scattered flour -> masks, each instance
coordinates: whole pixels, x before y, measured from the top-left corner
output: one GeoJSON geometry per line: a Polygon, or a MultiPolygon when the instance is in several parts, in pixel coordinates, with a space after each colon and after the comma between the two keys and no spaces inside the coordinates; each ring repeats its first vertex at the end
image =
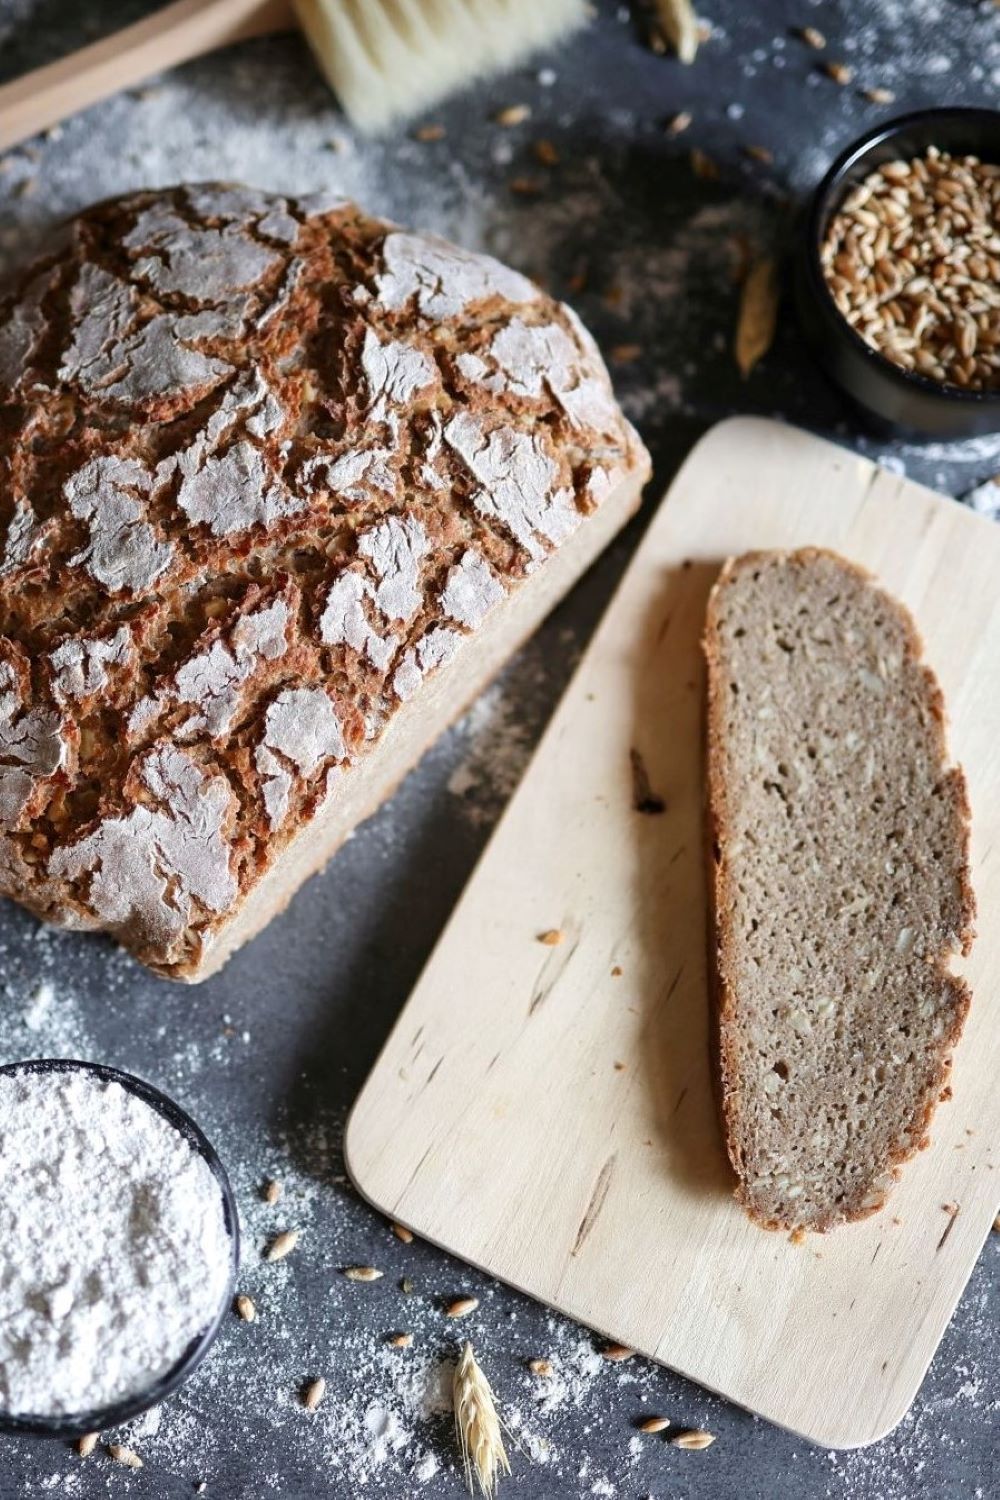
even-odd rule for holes
{"type": "MultiPolygon", "coordinates": [[[[914,1500],[946,1493],[950,1463],[979,1443],[984,1477],[992,1458],[996,1246],[987,1247],[916,1408],[891,1437],[873,1449],[827,1456],[730,1410],[715,1398],[638,1360],[609,1369],[585,1334],[417,1243],[403,1248],[349,1189],[340,1158],[343,1118],[314,1099],[304,1119],[262,1118],[278,1089],[266,1084],[251,1041],[272,1016],[185,1021],[189,1004],[150,997],[127,959],[102,949],[94,981],[75,974],[81,939],[44,929],[9,911],[0,933],[0,1056],[110,1056],[143,1071],[129,1052],[138,1033],[160,1079],[197,1110],[230,1167],[241,1205],[245,1243],[241,1285],[259,1306],[255,1324],[227,1323],[217,1348],[181,1395],[124,1433],[148,1465],[138,1480],[109,1464],[85,1470],[70,1453],[41,1459],[24,1493],[93,1496],[177,1476],[177,1494],[196,1481],[248,1496],[462,1496],[448,1413],[442,1401],[456,1347],[440,1316],[440,1298],[471,1287],[483,1303],[469,1330],[518,1445],[512,1494],[578,1496],[595,1484],[619,1484],[621,1496],[698,1494],[703,1472],[656,1441],[639,1441],[630,1424],[645,1408],[720,1432],[719,1456],[732,1437],[775,1454],[775,1485],[833,1500],[914,1500]],[[270,1266],[259,1255],[270,1234],[292,1223],[303,1231],[295,1254],[270,1266]],[[224,1100],[259,1089],[260,1125],[235,1128],[224,1100]],[[385,1269],[383,1281],[361,1289],[344,1283],[339,1267],[362,1260],[385,1269]],[[308,1414],[298,1401],[303,1382],[319,1373],[330,1381],[323,1406],[308,1414]],[[556,1369],[548,1392],[523,1362],[544,1354],[556,1369]],[[282,1203],[271,1209],[258,1196],[264,1175],[284,1181],[282,1203]],[[402,1326],[415,1334],[411,1350],[387,1349],[381,1334],[402,1326]],[[610,1473],[580,1456],[599,1446],[610,1473]],[[374,1411],[384,1429],[373,1441],[365,1421],[374,1411]],[[410,1297],[398,1289],[402,1275],[415,1279],[410,1297]]],[[[697,117],[689,139],[706,126],[725,175],[693,211],[686,185],[688,141],[665,143],[661,123],[688,71],[665,66],[649,110],[609,108],[598,140],[569,64],[518,79],[540,133],[552,134],[564,156],[553,191],[518,202],[502,182],[523,170],[521,137],[454,130],[435,148],[402,138],[362,141],[339,118],[296,41],[272,38],[193,65],[69,121],[58,132],[6,157],[0,272],[49,243],[53,222],[103,195],[190,178],[232,177],[286,193],[330,187],[380,213],[496,255],[576,302],[604,345],[639,343],[641,357],[613,372],[628,414],[676,447],[689,430],[743,402],[728,356],[737,292],[732,278],[744,241],[765,242],[776,224],[770,187],[744,195],[733,163],[748,138],[775,147],[781,189],[805,190],[870,117],[852,90],[833,90],[770,15],[751,7],[714,21],[710,52],[732,79],[731,91],[697,117]],[[767,136],[778,59],[805,82],[813,144],[805,149],[767,136]],[[724,107],[738,94],[745,117],[730,121],[724,107]],[[638,192],[654,164],[657,192],[638,192]]],[[[451,793],[474,824],[493,823],[520,776],[540,727],[531,689],[546,680],[546,664],[530,649],[443,742],[451,793]]],[[[805,3],[804,17],[817,20],[863,80],[897,87],[902,108],[930,101],[943,84],[935,63],[948,49],[939,0],[872,0],[863,13],[805,3]]],[[[892,460],[905,468],[960,466],[969,486],[1000,469],[1000,440],[897,448],[892,460]]],[[[976,45],[967,78],[1000,85],[1000,35],[993,6],[959,7],[976,45]]],[[[1,23],[26,24],[39,0],[11,0],[1,23]]],[[[791,389],[777,388],[773,405],[798,412],[791,389]]],[[[360,1081],[336,1079],[331,1097],[344,1099],[360,1081]]],[[[638,30],[625,7],[622,43],[638,30]]],[[[387,823],[379,857],[393,852],[387,823]]]]}
{"type": "Polygon", "coordinates": [[[501,680],[483,693],[466,716],[452,732],[465,746],[464,756],[449,778],[448,789],[452,795],[463,800],[471,820],[480,823],[490,823],[515,789],[531,755],[532,745],[529,732],[520,715],[517,700],[507,690],[506,682],[501,680]]]}

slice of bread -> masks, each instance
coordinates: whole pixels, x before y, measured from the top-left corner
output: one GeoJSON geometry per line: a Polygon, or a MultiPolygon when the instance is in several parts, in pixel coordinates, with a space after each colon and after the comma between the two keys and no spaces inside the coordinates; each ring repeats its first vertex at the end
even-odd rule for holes
{"type": "Polygon", "coordinates": [[[726,564],[709,600],[704,645],[708,669],[708,805],[718,1079],[727,1150],[739,1180],[736,1196],[754,1220],[768,1227],[822,1230],[881,1208],[904,1160],[928,1143],[927,1128],[937,1101],[948,1094],[949,1061],[971,1001],[966,984],[947,970],[951,954],[970,950],[974,909],[968,862],[969,810],[963,773],[947,764],[942,694],[921,658],[922,644],[908,612],[857,566],[828,551],[750,553],[726,564]]]}

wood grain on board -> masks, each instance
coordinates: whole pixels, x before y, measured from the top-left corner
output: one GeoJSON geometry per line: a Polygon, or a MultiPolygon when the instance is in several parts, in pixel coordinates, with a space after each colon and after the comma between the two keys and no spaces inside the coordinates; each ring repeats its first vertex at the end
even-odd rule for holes
{"type": "Polygon", "coordinates": [[[717,426],[694,450],[672,486],[354,1109],[347,1132],[348,1167],[361,1192],[394,1220],[606,1335],[635,1348],[773,1421],[827,1446],[857,1446],[884,1436],[906,1412],[973,1266],[1000,1201],[993,1143],[1000,1134],[1000,1093],[995,1082],[1000,1001],[1000,527],[848,452],[781,424],[739,417],[717,426]],[[978,941],[964,968],[975,997],[953,1075],[954,1100],[936,1113],[931,1147],[911,1162],[882,1214],[799,1244],[752,1225],[733,1202],[709,1073],[702,840],[702,669],[698,645],[707,595],[723,558],[754,547],[828,545],[870,568],[914,613],[950,707],[952,753],[966,768],[973,811],[973,877],[979,902],[978,941]],[[553,928],[564,938],[550,947],[537,937],[553,928]]]}

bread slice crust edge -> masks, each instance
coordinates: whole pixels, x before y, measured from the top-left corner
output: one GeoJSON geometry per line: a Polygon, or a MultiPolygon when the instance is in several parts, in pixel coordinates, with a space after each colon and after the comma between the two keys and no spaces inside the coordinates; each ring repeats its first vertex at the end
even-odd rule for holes
{"type": "Polygon", "coordinates": [[[955,952],[967,957],[973,942],[976,905],[970,870],[971,811],[965,775],[959,766],[949,764],[944,697],[934,673],[924,660],[924,644],[909,611],[882,587],[872,572],[828,548],[756,550],[727,559],[709,596],[701,645],[706,666],[705,723],[705,818],[708,913],[708,975],[711,1012],[710,1033],[712,1071],[726,1152],[737,1179],[734,1196],[752,1220],[764,1229],[825,1232],[838,1224],[864,1219],[882,1209],[907,1160],[930,1144],[929,1126],[937,1104],[951,1098],[952,1052],[962,1033],[972,998],[967,982],[947,967],[955,952]],[[728,916],[732,903],[734,871],[724,856],[731,823],[723,758],[724,719],[723,702],[724,677],[719,626],[719,609],[727,589],[744,571],[777,560],[806,566],[818,559],[827,559],[876,592],[903,628],[906,654],[919,668],[934,736],[934,747],[955,813],[961,916],[953,949],[937,951],[930,959],[940,983],[950,991],[949,1026],[940,1040],[936,1087],[929,1089],[909,1131],[911,1144],[900,1144],[882,1165],[886,1182],[881,1192],[863,1194],[804,1226],[790,1216],[763,1213],[748,1190],[737,1146],[741,1103],[734,1024],[739,1000],[733,974],[734,933],[728,916]]]}

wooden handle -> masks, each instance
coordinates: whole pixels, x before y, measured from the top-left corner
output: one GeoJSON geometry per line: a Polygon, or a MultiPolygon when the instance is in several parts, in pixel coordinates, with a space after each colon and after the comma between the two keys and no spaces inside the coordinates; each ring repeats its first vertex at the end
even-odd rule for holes
{"type": "Polygon", "coordinates": [[[292,26],[293,22],[290,0],[176,0],[150,16],[91,45],[0,87],[0,151],[151,75],[239,40],[292,26]]]}

